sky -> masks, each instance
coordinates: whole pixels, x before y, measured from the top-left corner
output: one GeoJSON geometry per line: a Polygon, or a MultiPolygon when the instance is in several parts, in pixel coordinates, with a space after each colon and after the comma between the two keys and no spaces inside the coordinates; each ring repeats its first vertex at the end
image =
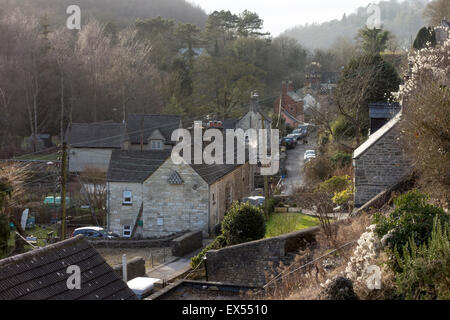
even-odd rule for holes
{"type": "Polygon", "coordinates": [[[297,25],[316,22],[323,22],[335,19],[341,19],[344,13],[349,14],[355,12],[358,7],[365,7],[372,3],[377,3],[380,1],[368,0],[187,0],[191,3],[198,5],[205,10],[208,14],[216,10],[229,10],[233,13],[240,13],[246,9],[250,11],[255,12],[264,20],[265,31],[271,32],[272,36],[277,36],[287,29],[297,25]]]}

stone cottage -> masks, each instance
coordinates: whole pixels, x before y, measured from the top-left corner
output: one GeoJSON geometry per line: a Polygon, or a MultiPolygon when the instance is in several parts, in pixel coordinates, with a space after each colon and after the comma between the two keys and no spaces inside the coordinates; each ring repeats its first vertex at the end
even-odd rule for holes
{"type": "Polygon", "coordinates": [[[130,237],[140,235],[144,237],[163,236],[187,230],[196,231],[202,230],[205,235],[213,232],[215,227],[219,224],[232,203],[250,194],[253,190],[253,167],[247,163],[241,165],[235,164],[230,165],[182,164],[177,165],[172,162],[169,150],[129,151],[113,150],[107,177],[107,184],[108,230],[115,232],[125,237],[130,237]]]}
{"type": "Polygon", "coordinates": [[[175,143],[171,141],[171,135],[174,130],[182,127],[181,117],[176,115],[141,114],[130,113],[128,116],[127,127],[127,133],[130,138],[130,150],[154,150],[171,149],[175,143]]]}
{"type": "Polygon", "coordinates": [[[172,132],[182,125],[180,116],[172,115],[142,114],[137,114],[129,113],[127,122],[123,123],[115,123],[110,121],[95,123],[74,123],[70,125],[67,131],[66,137],[69,147],[69,172],[76,173],[82,172],[88,168],[94,168],[102,171],[107,172],[112,150],[155,150],[172,149],[174,142],[170,141],[172,132]]]}
{"type": "Polygon", "coordinates": [[[76,173],[82,172],[89,168],[107,172],[112,150],[128,149],[129,145],[129,138],[126,129],[126,125],[121,123],[104,122],[98,123],[72,123],[69,127],[66,136],[66,140],[69,146],[68,158],[69,160],[69,172],[76,173]]]}
{"type": "Polygon", "coordinates": [[[399,127],[399,123],[401,119],[401,111],[383,126],[375,132],[369,136],[368,140],[356,149],[353,154],[353,164],[355,171],[354,186],[355,184],[355,207],[360,207],[375,196],[400,181],[410,171],[411,165],[410,161],[406,157],[401,144],[399,135],[400,131],[399,127]]]}

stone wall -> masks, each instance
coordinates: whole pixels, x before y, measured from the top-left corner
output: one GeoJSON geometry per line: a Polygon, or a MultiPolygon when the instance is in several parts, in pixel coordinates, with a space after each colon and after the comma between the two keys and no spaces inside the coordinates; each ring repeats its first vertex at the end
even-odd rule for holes
{"type": "Polygon", "coordinates": [[[216,182],[210,186],[210,214],[209,227],[210,233],[214,228],[214,227],[222,221],[225,213],[230,207],[232,203],[250,195],[253,190],[253,167],[247,163],[239,167],[229,174],[216,182]]]}
{"type": "Polygon", "coordinates": [[[193,231],[201,231],[205,234],[208,234],[209,192],[209,185],[188,165],[174,165],[170,159],[169,159],[144,182],[143,189],[144,200],[143,223],[143,232],[144,236],[163,236],[177,232],[190,230],[193,231]],[[169,177],[175,170],[183,180],[183,184],[179,185],[173,185],[168,182],[169,177]]]}
{"type": "Polygon", "coordinates": [[[182,236],[177,238],[172,241],[172,255],[177,257],[181,257],[198,249],[203,247],[203,237],[201,231],[197,231],[195,232],[190,232],[182,236]]]}
{"type": "Polygon", "coordinates": [[[361,155],[354,160],[355,176],[355,206],[359,207],[363,205],[378,194],[384,191],[397,183],[409,173],[410,162],[406,157],[399,140],[399,134],[398,123],[395,126],[382,136],[361,155]]]}
{"type": "Polygon", "coordinates": [[[107,187],[109,195],[107,204],[109,215],[107,223],[109,230],[122,236],[123,232],[123,225],[130,225],[133,230],[143,199],[143,188],[141,183],[108,182],[107,187]],[[132,204],[123,204],[123,191],[132,191],[132,204]]]}
{"type": "Polygon", "coordinates": [[[206,253],[206,269],[208,281],[224,282],[232,284],[246,285],[262,287],[270,278],[278,273],[277,268],[282,264],[290,263],[292,256],[288,255],[300,249],[315,241],[315,234],[319,231],[319,227],[315,227],[302,230],[276,237],[249,242],[224,248],[219,250],[211,250],[206,253]]]}
{"type": "MultiPolygon", "coordinates": [[[[143,257],[135,257],[127,261],[127,281],[129,281],[137,277],[146,277],[145,260],[143,257]]],[[[122,264],[118,264],[118,265],[113,266],[113,268],[116,274],[118,274],[121,279],[123,276],[123,271],[122,264]]]]}

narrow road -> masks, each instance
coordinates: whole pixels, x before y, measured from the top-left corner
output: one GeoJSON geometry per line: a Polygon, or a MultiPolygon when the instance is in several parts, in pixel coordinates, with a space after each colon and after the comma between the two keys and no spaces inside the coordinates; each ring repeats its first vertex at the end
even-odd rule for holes
{"type": "Polygon", "coordinates": [[[300,140],[297,146],[293,149],[287,150],[287,154],[288,154],[286,162],[287,177],[283,182],[285,189],[283,194],[288,195],[292,195],[295,189],[303,185],[303,174],[302,170],[304,165],[304,155],[306,150],[316,149],[317,131],[313,131],[307,138],[308,144],[304,146],[300,140]]]}

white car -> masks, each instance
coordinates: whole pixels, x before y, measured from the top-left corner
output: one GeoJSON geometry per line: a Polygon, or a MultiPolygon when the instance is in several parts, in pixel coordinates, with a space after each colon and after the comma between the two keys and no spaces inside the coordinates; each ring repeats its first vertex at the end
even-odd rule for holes
{"type": "Polygon", "coordinates": [[[265,198],[261,196],[252,196],[244,198],[242,200],[243,203],[248,202],[252,205],[256,206],[256,207],[265,205],[264,204],[265,198]]]}
{"type": "Polygon", "coordinates": [[[307,150],[305,151],[304,160],[307,161],[311,159],[316,158],[316,155],[315,150],[307,150]]]}

